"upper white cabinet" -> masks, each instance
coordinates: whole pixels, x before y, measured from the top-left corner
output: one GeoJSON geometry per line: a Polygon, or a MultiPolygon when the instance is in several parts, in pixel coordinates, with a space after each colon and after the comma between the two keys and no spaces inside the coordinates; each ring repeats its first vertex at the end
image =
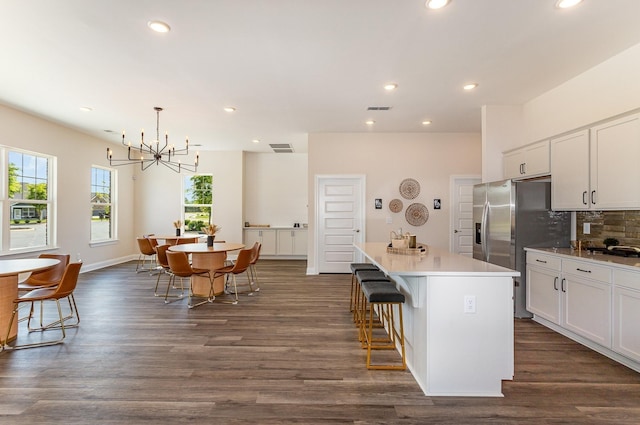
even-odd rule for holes
{"type": "Polygon", "coordinates": [[[551,141],[552,209],[557,210],[584,210],[590,208],[589,197],[589,130],[584,130],[550,140],[551,141]]]}
{"type": "Polygon", "coordinates": [[[505,152],[503,155],[504,178],[511,179],[516,179],[534,177],[550,174],[550,159],[549,140],[544,141],[538,142],[513,150],[505,152]]]}
{"type": "Polygon", "coordinates": [[[552,209],[558,210],[601,210],[634,209],[640,208],[640,191],[637,182],[640,177],[640,167],[636,167],[640,155],[640,114],[635,114],[607,122],[597,126],[560,137],[551,140],[552,209]]]}
{"type": "Polygon", "coordinates": [[[640,158],[640,114],[635,114],[591,128],[591,191],[590,200],[594,209],[633,209],[640,208],[640,189],[638,185],[640,178],[640,168],[637,163],[640,158]]]}

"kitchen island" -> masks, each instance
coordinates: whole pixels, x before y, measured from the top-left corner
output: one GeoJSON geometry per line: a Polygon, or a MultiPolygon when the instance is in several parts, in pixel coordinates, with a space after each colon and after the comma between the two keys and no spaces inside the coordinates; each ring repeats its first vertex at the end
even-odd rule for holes
{"type": "Polygon", "coordinates": [[[512,380],[514,371],[514,335],[513,278],[519,276],[519,272],[429,246],[424,254],[418,255],[393,254],[387,252],[387,243],[368,242],[354,245],[360,252],[396,282],[397,287],[405,295],[406,300],[403,308],[407,365],[425,394],[431,396],[502,396],[502,380],[512,380]]]}

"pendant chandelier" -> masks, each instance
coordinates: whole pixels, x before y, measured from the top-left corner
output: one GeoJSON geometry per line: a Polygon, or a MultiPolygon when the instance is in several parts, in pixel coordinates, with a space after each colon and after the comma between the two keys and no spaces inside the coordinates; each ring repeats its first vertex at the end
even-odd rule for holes
{"type": "Polygon", "coordinates": [[[189,154],[189,141],[187,137],[185,143],[185,147],[181,149],[177,149],[172,145],[168,145],[168,135],[166,132],[164,142],[161,146],[159,132],[159,113],[164,109],[160,107],[153,107],[157,115],[156,136],[156,140],[149,143],[144,141],[144,130],[142,130],[139,146],[132,146],[131,142],[125,142],[125,132],[122,133],[122,145],[128,148],[128,153],[127,159],[114,159],[112,150],[107,147],[107,158],[111,166],[115,166],[139,164],[143,172],[153,164],[159,165],[161,164],[178,173],[182,171],[196,172],[199,160],[199,154],[196,153],[194,164],[184,164],[176,157],[181,156],[185,156],[189,154]]]}

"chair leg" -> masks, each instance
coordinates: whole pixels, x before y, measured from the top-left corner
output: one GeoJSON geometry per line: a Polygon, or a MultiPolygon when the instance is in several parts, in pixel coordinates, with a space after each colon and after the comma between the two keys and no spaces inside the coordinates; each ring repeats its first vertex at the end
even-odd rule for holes
{"type": "Polygon", "coordinates": [[[63,313],[59,300],[55,299],[59,317],[59,322],[60,326],[41,329],[41,330],[58,329],[61,331],[61,338],[42,342],[25,344],[17,344],[11,347],[8,343],[9,337],[13,323],[17,316],[20,303],[14,303],[14,307],[5,339],[3,349],[8,349],[13,350],[37,347],[54,345],[62,343],[66,336],[63,313]]]}

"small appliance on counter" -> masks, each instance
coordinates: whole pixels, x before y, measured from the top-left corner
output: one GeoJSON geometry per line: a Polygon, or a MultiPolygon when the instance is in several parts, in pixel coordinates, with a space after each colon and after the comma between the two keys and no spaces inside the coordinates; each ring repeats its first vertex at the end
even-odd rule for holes
{"type": "Polygon", "coordinates": [[[611,246],[604,248],[592,247],[588,247],[587,250],[593,253],[598,252],[607,255],[612,255],[626,257],[640,257],[640,247],[630,246],[622,246],[618,245],[616,246],[611,246]]]}

